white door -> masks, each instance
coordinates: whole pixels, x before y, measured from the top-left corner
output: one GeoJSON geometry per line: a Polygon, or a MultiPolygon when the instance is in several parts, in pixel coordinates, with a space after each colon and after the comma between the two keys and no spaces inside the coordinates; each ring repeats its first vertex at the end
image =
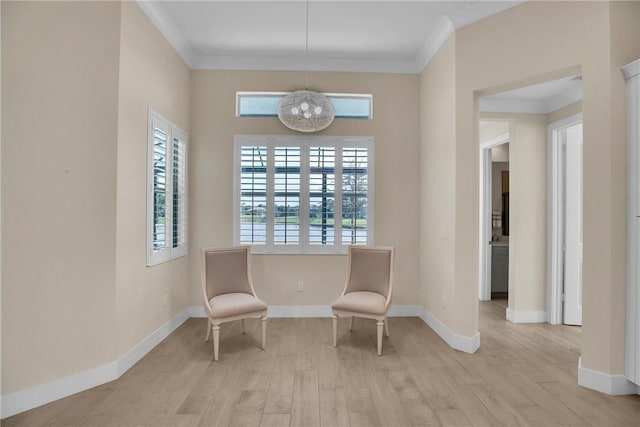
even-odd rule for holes
{"type": "Polygon", "coordinates": [[[565,198],[566,202],[565,209],[565,256],[564,299],[564,323],[572,325],[582,325],[582,276],[583,254],[582,219],[582,122],[564,129],[566,146],[566,177],[565,198]]]}

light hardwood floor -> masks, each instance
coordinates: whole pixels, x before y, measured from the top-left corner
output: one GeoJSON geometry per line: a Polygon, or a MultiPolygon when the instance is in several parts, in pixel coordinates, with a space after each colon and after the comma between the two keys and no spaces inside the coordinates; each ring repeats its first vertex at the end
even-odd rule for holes
{"type": "Polygon", "coordinates": [[[3,426],[228,426],[491,426],[496,425],[569,426],[640,426],[640,396],[609,396],[577,386],[577,365],[580,349],[580,328],[542,324],[513,324],[504,320],[505,301],[480,303],[481,347],[474,356],[452,350],[418,318],[390,318],[391,337],[384,339],[382,357],[376,355],[375,322],[357,319],[353,333],[348,331],[348,320],[340,321],[337,350],[331,346],[331,319],[269,319],[266,351],[261,351],[259,321],[247,322],[247,334],[242,336],[239,324],[224,324],[221,330],[220,362],[212,362],[212,345],[203,341],[206,325],[206,319],[190,319],[118,380],[1,421],[3,426]]]}

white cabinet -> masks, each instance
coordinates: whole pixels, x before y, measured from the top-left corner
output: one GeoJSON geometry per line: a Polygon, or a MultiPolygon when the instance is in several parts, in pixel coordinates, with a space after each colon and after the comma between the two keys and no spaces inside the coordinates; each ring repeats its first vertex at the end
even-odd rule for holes
{"type": "Polygon", "coordinates": [[[634,383],[640,385],[640,227],[640,59],[623,67],[623,71],[627,80],[627,139],[627,169],[628,173],[627,182],[627,278],[626,337],[625,376],[634,383]]]}

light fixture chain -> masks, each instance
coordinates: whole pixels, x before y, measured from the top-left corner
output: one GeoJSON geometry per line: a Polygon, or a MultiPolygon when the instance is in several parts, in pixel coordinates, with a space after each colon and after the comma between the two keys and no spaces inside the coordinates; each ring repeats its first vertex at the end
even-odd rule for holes
{"type": "Polygon", "coordinates": [[[306,0],[306,30],[305,53],[305,90],[308,90],[308,74],[309,64],[308,53],[309,47],[308,49],[309,41],[309,0],[306,0]]]}

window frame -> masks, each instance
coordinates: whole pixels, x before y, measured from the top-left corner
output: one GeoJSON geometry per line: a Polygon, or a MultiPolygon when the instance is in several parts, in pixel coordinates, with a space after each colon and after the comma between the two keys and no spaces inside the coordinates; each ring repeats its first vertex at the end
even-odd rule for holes
{"type": "MultiPolygon", "coordinates": [[[[235,116],[245,118],[274,117],[278,117],[277,111],[271,114],[242,115],[240,111],[241,107],[241,101],[242,97],[264,97],[283,98],[292,92],[279,92],[257,91],[236,91],[236,97],[235,116]]],[[[368,99],[369,103],[369,112],[367,117],[349,116],[336,115],[336,118],[344,119],[367,120],[373,120],[373,94],[345,93],[322,93],[331,100],[336,99],[347,99],[351,98],[356,99],[368,99]]]]}
{"type": "Polygon", "coordinates": [[[310,208],[310,197],[309,184],[310,180],[309,147],[334,147],[336,154],[335,166],[334,217],[342,218],[342,151],[346,148],[367,148],[367,241],[358,245],[374,245],[375,214],[375,142],[373,137],[285,136],[250,135],[235,135],[234,142],[233,216],[233,245],[251,245],[253,254],[347,254],[349,243],[342,243],[342,221],[334,222],[334,244],[313,244],[309,243],[310,208]],[[274,244],[274,188],[275,166],[273,160],[275,147],[288,147],[300,147],[299,241],[297,244],[274,244]],[[266,244],[241,243],[241,150],[243,146],[263,146],[267,148],[266,185],[266,244]]]}
{"type": "Polygon", "coordinates": [[[156,265],[185,256],[188,252],[188,154],[188,133],[175,125],[149,107],[148,115],[147,166],[146,250],[146,265],[150,267],[156,265]],[[154,249],[154,189],[155,177],[154,164],[155,142],[155,128],[163,131],[167,136],[165,167],[165,232],[164,247],[159,250],[154,249]],[[177,206],[182,207],[183,227],[178,236],[177,247],[174,234],[177,226],[174,216],[174,198],[177,193],[179,202],[177,206]],[[174,187],[174,151],[177,139],[179,144],[178,148],[183,154],[179,160],[178,176],[182,183],[176,191],[174,187]],[[182,235],[182,241],[179,240],[182,235]]]}

